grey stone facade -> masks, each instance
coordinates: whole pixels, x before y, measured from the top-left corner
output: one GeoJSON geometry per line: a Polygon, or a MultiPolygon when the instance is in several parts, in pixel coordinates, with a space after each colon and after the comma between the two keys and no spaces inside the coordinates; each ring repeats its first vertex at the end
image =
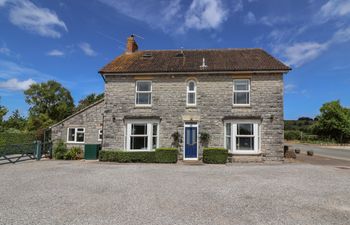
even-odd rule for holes
{"type": "Polygon", "coordinates": [[[103,120],[104,104],[105,104],[104,100],[101,100],[96,103],[76,113],[62,121],[56,124],[51,127],[51,138],[54,143],[60,140],[62,140],[66,143],[68,148],[75,146],[79,146],[83,149],[85,144],[100,144],[101,142],[98,137],[98,131],[103,129],[103,120]],[[84,143],[71,143],[67,142],[67,132],[68,128],[85,128],[84,139],[84,143]]]}
{"type": "MultiPolygon", "coordinates": [[[[105,75],[105,106],[103,124],[104,132],[103,149],[122,150],[125,145],[125,117],[160,117],[159,136],[159,147],[170,147],[172,142],[171,134],[177,131],[183,136],[184,130],[184,122],[193,120],[199,123],[199,132],[205,132],[211,135],[210,147],[224,147],[224,118],[243,119],[252,118],[260,120],[261,135],[260,140],[261,145],[259,154],[251,157],[263,160],[283,160],[283,74],[279,73],[271,74],[263,73],[247,75],[220,74],[184,75],[155,75],[146,77],[127,75],[105,75]],[[234,78],[249,78],[251,82],[250,107],[237,107],[232,105],[233,83],[234,78]],[[152,107],[135,107],[135,81],[146,79],[152,81],[152,107]],[[186,107],[186,90],[187,80],[191,77],[197,81],[197,107],[186,107]]],[[[202,152],[202,147],[199,147],[199,156],[202,152]]],[[[77,123],[75,119],[68,124],[77,123]]],[[[65,136],[64,132],[57,136],[65,136]]],[[[77,121],[83,122],[82,118],[77,121]]]]}

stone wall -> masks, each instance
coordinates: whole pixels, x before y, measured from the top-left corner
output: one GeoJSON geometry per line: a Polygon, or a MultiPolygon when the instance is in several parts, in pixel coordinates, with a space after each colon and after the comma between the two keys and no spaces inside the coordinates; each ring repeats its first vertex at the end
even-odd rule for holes
{"type": "Polygon", "coordinates": [[[103,118],[104,106],[105,102],[103,100],[91,106],[86,108],[55,125],[51,129],[51,138],[54,143],[61,139],[66,143],[69,148],[73,146],[80,146],[83,148],[83,144],[99,144],[102,142],[98,140],[98,130],[103,128],[103,118]],[[67,128],[85,128],[85,143],[67,143],[67,128]]]}
{"type": "MultiPolygon", "coordinates": [[[[182,75],[155,75],[151,77],[119,76],[106,76],[105,93],[104,136],[103,149],[123,149],[125,137],[124,116],[157,116],[161,117],[159,142],[161,147],[168,147],[172,144],[171,134],[178,130],[183,136],[184,130],[184,119],[189,118],[198,119],[199,127],[199,132],[208,132],[211,136],[210,146],[224,147],[224,127],[223,118],[233,116],[239,118],[245,118],[250,117],[261,118],[261,157],[265,160],[283,160],[283,74],[254,74],[242,76],[226,74],[208,74],[206,75],[197,75],[193,77],[197,82],[197,107],[186,107],[186,88],[187,82],[190,76],[182,75]],[[232,102],[233,78],[251,78],[251,103],[250,107],[233,107],[232,102]],[[152,107],[146,108],[135,107],[135,80],[149,79],[152,80],[152,107]]],[[[199,152],[201,156],[202,151],[200,148],[199,152]]]]}

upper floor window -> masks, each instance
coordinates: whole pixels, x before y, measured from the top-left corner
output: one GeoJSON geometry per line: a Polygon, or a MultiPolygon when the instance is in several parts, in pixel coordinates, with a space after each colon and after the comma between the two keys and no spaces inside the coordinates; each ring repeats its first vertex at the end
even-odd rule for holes
{"type": "Polygon", "coordinates": [[[249,105],[250,103],[250,80],[248,79],[238,79],[233,81],[233,105],[249,105]]]}
{"type": "Polygon", "coordinates": [[[193,106],[196,105],[196,84],[194,80],[190,80],[187,84],[187,105],[193,106]]]}
{"type": "Polygon", "coordinates": [[[135,92],[136,90],[135,97],[135,104],[138,105],[144,105],[148,106],[152,104],[152,81],[136,81],[136,87],[135,92]]]}
{"type": "Polygon", "coordinates": [[[67,137],[67,142],[74,143],[84,143],[85,139],[85,128],[68,128],[67,137]]]}

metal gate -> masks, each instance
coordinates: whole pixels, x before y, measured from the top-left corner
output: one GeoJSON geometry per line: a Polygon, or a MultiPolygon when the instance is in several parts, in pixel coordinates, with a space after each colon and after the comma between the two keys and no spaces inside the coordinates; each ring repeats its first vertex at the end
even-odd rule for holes
{"type": "Polygon", "coordinates": [[[32,143],[28,143],[1,145],[0,148],[0,164],[14,163],[22,161],[31,160],[35,160],[33,159],[39,160],[44,157],[45,158],[51,158],[52,156],[52,142],[46,142],[36,141],[32,143]]]}

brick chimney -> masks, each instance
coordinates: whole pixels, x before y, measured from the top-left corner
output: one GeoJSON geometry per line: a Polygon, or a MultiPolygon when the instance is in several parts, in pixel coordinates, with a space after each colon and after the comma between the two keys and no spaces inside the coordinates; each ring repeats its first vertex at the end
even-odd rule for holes
{"type": "Polygon", "coordinates": [[[130,35],[130,37],[128,37],[127,41],[126,50],[126,54],[131,54],[137,51],[138,50],[138,46],[135,40],[134,35],[130,35]]]}

